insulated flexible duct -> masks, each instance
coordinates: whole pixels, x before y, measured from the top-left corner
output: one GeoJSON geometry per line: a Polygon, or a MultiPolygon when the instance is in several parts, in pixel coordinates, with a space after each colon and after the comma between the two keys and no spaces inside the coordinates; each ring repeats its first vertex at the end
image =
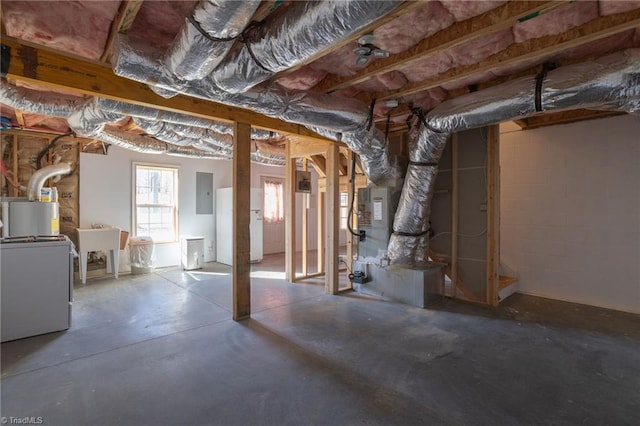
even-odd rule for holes
{"type": "Polygon", "coordinates": [[[393,263],[408,265],[423,265],[428,259],[428,222],[438,162],[450,134],[454,132],[525,117],[544,111],[556,111],[580,108],[616,110],[631,112],[637,111],[640,94],[640,49],[629,49],[589,62],[559,68],[537,78],[525,77],[481,91],[469,94],[444,102],[430,112],[422,119],[416,119],[416,124],[410,135],[411,146],[410,161],[393,227],[394,231],[389,243],[388,254],[393,263]]]}
{"type": "Polygon", "coordinates": [[[61,175],[65,175],[71,173],[72,169],[71,164],[64,162],[41,168],[33,173],[28,183],[27,189],[27,193],[29,201],[37,201],[45,181],[50,178],[61,175]]]}
{"type": "Polygon", "coordinates": [[[164,63],[169,72],[179,78],[186,80],[197,80],[206,77],[223,60],[236,39],[243,31],[260,4],[260,0],[202,0],[194,10],[192,16],[186,18],[185,23],[167,51],[164,59],[164,63]]]}
{"type": "Polygon", "coordinates": [[[377,185],[395,185],[399,175],[397,166],[391,164],[388,153],[386,137],[380,132],[368,130],[369,109],[367,105],[355,99],[340,98],[338,103],[334,96],[307,91],[299,91],[287,90],[278,85],[256,88],[244,93],[229,93],[221,89],[209,78],[191,82],[180,80],[163,72],[159,62],[159,55],[146,44],[135,41],[125,36],[121,36],[116,46],[113,67],[117,75],[157,87],[228,105],[252,110],[268,116],[303,125],[335,140],[341,139],[355,152],[361,157],[365,172],[370,180],[377,185]]]}
{"type": "MultiPolygon", "coordinates": [[[[171,113],[121,102],[98,98],[93,98],[87,101],[62,95],[54,96],[12,86],[4,82],[0,82],[0,101],[9,106],[30,113],[53,116],[67,119],[70,127],[80,136],[94,138],[132,151],[157,154],[164,153],[196,158],[229,159],[232,155],[231,138],[227,135],[220,135],[207,129],[212,128],[224,131],[232,131],[232,127],[224,123],[189,116],[185,114],[171,113]],[[147,117],[151,120],[165,118],[182,124],[170,124],[159,122],[142,121],[137,123],[162,140],[156,140],[115,129],[104,130],[107,125],[130,115],[147,117]],[[182,133],[173,129],[180,129],[182,133]]],[[[276,155],[264,155],[252,152],[252,162],[269,165],[284,165],[284,158],[276,155]]],[[[257,130],[251,133],[268,139],[271,133],[261,130],[257,130]]]]}
{"type": "Polygon", "coordinates": [[[276,73],[290,68],[302,63],[328,47],[340,42],[398,7],[403,2],[396,0],[327,0],[323,1],[294,2],[285,10],[252,31],[245,39],[243,44],[235,46],[222,63],[214,70],[212,77],[217,86],[231,93],[243,92],[268,79],[276,73]]]}

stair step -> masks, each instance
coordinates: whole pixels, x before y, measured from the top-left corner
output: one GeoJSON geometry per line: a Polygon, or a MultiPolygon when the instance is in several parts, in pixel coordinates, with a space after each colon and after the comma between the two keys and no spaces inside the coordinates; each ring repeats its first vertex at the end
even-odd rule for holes
{"type": "Polygon", "coordinates": [[[518,280],[517,279],[516,277],[501,275],[499,277],[499,288],[500,290],[505,288],[514,283],[518,280]]]}

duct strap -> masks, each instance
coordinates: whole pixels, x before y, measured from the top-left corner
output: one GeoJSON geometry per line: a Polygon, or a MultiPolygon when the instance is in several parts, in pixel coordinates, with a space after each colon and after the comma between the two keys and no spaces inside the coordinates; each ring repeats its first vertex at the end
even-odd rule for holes
{"type": "Polygon", "coordinates": [[[369,112],[367,120],[367,125],[366,127],[367,131],[370,131],[373,124],[374,119],[373,121],[374,110],[376,102],[376,101],[375,97],[370,103],[369,112]]]}
{"type": "Polygon", "coordinates": [[[438,166],[438,163],[436,162],[423,162],[409,161],[408,165],[412,166],[425,167],[429,167],[438,166]]]}
{"type": "Polygon", "coordinates": [[[391,115],[392,114],[388,113],[385,127],[385,139],[388,140],[388,136],[390,127],[390,121],[391,115]]]}
{"type": "Polygon", "coordinates": [[[394,233],[395,235],[407,237],[421,237],[430,233],[430,229],[428,229],[424,231],[419,233],[413,233],[394,231],[394,233]]]}
{"type": "Polygon", "coordinates": [[[270,73],[275,73],[275,72],[264,66],[257,58],[251,48],[251,45],[248,40],[248,35],[249,31],[256,27],[263,24],[263,22],[253,22],[248,25],[246,29],[242,32],[241,36],[241,40],[247,49],[250,56],[257,65],[264,70],[270,73]]]}
{"type": "Polygon", "coordinates": [[[556,68],[556,65],[552,63],[544,63],[541,72],[536,75],[535,98],[535,108],[536,112],[543,112],[542,101],[542,88],[543,82],[546,77],[548,72],[556,68]]]}
{"type": "Polygon", "coordinates": [[[430,125],[426,119],[426,117],[422,109],[418,109],[417,114],[417,115],[422,123],[425,127],[426,128],[431,131],[439,134],[444,133],[444,131],[437,129],[430,125]]]}
{"type": "Polygon", "coordinates": [[[195,19],[194,17],[190,15],[187,18],[190,23],[207,39],[213,42],[223,42],[232,41],[236,39],[238,35],[230,37],[216,37],[212,36],[205,31],[195,19]]]}

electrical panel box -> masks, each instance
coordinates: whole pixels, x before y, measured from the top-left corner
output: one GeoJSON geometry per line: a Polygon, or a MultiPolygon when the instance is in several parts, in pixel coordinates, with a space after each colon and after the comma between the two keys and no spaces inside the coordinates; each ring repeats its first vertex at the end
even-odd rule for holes
{"type": "Polygon", "coordinates": [[[357,211],[358,223],[358,231],[365,231],[365,236],[364,240],[358,243],[358,255],[361,257],[377,257],[381,251],[386,252],[392,229],[395,212],[397,207],[400,195],[400,189],[388,187],[370,187],[358,189],[358,207],[357,211]]]}

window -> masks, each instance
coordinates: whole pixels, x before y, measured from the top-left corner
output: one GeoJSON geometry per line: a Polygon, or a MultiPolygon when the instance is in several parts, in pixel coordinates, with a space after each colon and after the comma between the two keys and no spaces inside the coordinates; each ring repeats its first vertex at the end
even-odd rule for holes
{"type": "Polygon", "coordinates": [[[284,219],[284,186],[282,182],[268,180],[264,180],[264,213],[263,217],[266,222],[271,223],[282,222],[284,219]]]}
{"type": "Polygon", "coordinates": [[[341,192],[340,195],[340,229],[345,230],[347,229],[347,223],[349,210],[349,206],[348,193],[341,192]]]}
{"type": "Polygon", "coordinates": [[[134,197],[134,231],[136,236],[150,236],[154,242],[171,242],[178,241],[178,171],[178,167],[162,166],[134,163],[134,182],[135,186],[134,197]]]}

